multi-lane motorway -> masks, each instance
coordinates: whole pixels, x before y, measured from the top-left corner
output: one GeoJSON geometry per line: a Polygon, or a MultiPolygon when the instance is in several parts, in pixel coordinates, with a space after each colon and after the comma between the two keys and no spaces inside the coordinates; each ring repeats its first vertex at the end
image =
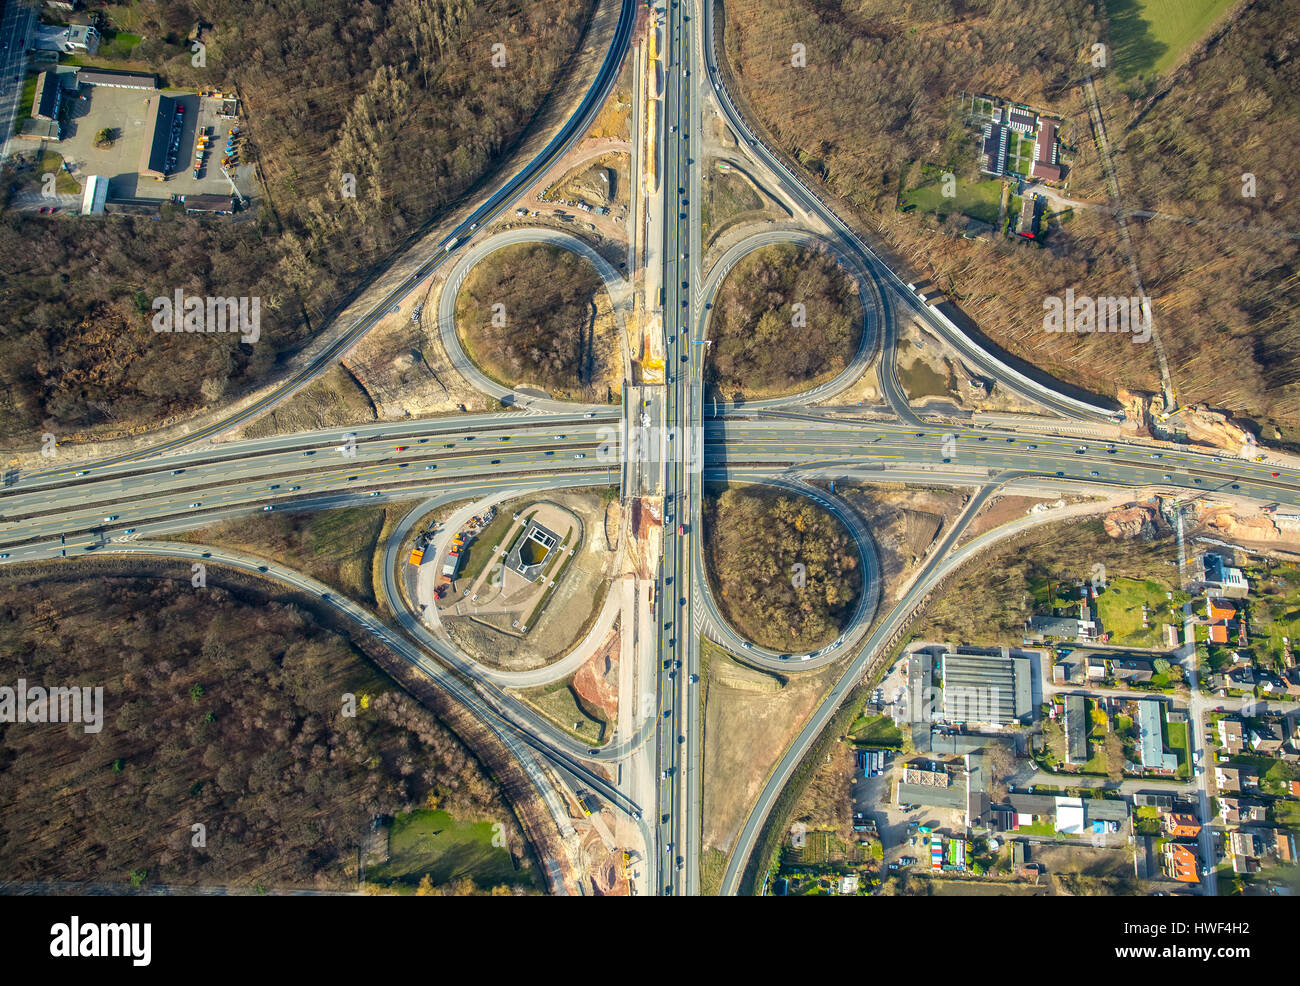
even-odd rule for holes
{"type": "MultiPolygon", "coordinates": [[[[1005,534],[1039,521],[1030,517],[958,545],[967,523],[989,496],[1011,484],[1047,492],[1155,491],[1183,500],[1204,496],[1300,509],[1300,473],[1277,465],[1138,441],[1063,437],[1048,428],[976,428],[938,421],[910,407],[893,371],[896,303],[934,320],[903,283],[750,132],[727,95],[714,59],[710,5],[670,1],[662,28],[666,80],[661,141],[662,265],[665,383],[645,407],[584,407],[518,395],[466,369],[467,378],[501,400],[527,399],[531,410],[378,424],[216,444],[206,440],[268,409],[325,368],[480,226],[497,216],[583,134],[617,74],[631,36],[634,4],[625,0],[613,45],[584,103],[538,158],[479,206],[418,272],[264,400],[181,439],[161,441],[142,452],[73,464],[59,450],[47,467],[11,478],[0,494],[0,563],[14,564],[110,553],[202,558],[274,578],[319,597],[394,650],[488,725],[518,758],[563,831],[563,811],[540,764],[599,794],[639,831],[647,851],[641,889],[682,896],[700,893],[702,762],[700,636],[704,632],[752,664],[791,673],[835,664],[841,677],[772,772],[734,845],[721,890],[740,893],[745,865],[776,797],[851,689],[937,580],[1005,534]],[[620,483],[629,432],[650,412],[656,425],[654,455],[664,514],[661,566],[655,583],[655,694],[637,728],[599,749],[588,749],[508,692],[404,606],[396,548],[418,515],[453,500],[509,497],[522,492],[620,483]],[[739,408],[705,399],[709,301],[729,263],[762,243],[813,234],[779,229],[742,243],[706,273],[701,261],[698,145],[705,101],[710,99],[793,204],[820,219],[862,288],[866,322],[862,352],[848,372],[814,392],[739,408]],[[865,586],[861,605],[839,640],[810,654],[784,654],[749,645],[728,626],[706,586],[701,539],[702,483],[715,480],[768,483],[815,499],[841,516],[861,545],[865,586]],[[398,613],[388,623],[288,568],[212,548],[159,542],[166,535],[268,510],[313,510],[396,499],[422,501],[385,548],[384,588],[398,613]],[[814,479],[906,481],[971,489],[973,498],[896,605],[879,612],[880,578],[870,534],[852,511],[814,479]],[[878,357],[887,422],[807,405],[830,398],[878,357]],[[610,777],[634,753],[654,763],[654,804],[637,804],[610,777]]],[[[933,328],[991,376],[1077,427],[1110,421],[1107,404],[1064,394],[985,353],[953,328],[935,321],[933,328]]],[[[603,269],[611,293],[628,291],[624,278],[603,269]]],[[[478,257],[492,241],[484,240],[469,251],[478,257]]]]}

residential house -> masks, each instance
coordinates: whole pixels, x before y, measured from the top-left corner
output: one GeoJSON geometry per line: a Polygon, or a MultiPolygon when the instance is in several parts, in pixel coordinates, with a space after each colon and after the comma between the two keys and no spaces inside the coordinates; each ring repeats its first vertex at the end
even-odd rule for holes
{"type": "Polygon", "coordinates": [[[1212,596],[1207,598],[1207,618],[1210,622],[1227,621],[1236,619],[1236,608],[1221,599],[1212,596]]]}
{"type": "Polygon", "coordinates": [[[1251,726],[1247,733],[1247,741],[1254,752],[1267,755],[1276,753],[1281,750],[1284,740],[1284,735],[1278,725],[1272,722],[1262,722],[1251,726]]]}
{"type": "Polygon", "coordinates": [[[1234,872],[1256,872],[1259,867],[1259,860],[1271,846],[1272,840],[1267,830],[1251,829],[1243,829],[1229,831],[1229,847],[1233,860],[1234,872]]]}
{"type": "Polygon", "coordinates": [[[1231,754],[1240,753],[1244,747],[1243,721],[1234,717],[1223,717],[1218,723],[1219,745],[1224,748],[1231,754]]]}
{"type": "Polygon", "coordinates": [[[1216,789],[1220,793],[1237,793],[1258,788],[1258,777],[1253,768],[1246,766],[1236,766],[1216,765],[1214,769],[1216,789]]]}
{"type": "Polygon", "coordinates": [[[1252,690],[1259,679],[1254,666],[1246,666],[1233,668],[1227,673],[1228,687],[1246,691],[1252,690]]]}
{"type": "Polygon", "coordinates": [[[1161,821],[1164,832],[1169,838],[1182,839],[1195,839],[1199,835],[1201,826],[1195,815],[1189,812],[1172,812],[1162,815],[1161,821]]]}
{"type": "Polygon", "coordinates": [[[1177,881],[1193,883],[1199,882],[1199,871],[1195,846],[1169,840],[1164,847],[1164,871],[1166,876],[1177,881]]]}
{"type": "Polygon", "coordinates": [[[1229,643],[1228,628],[1225,624],[1214,624],[1209,627],[1209,642],[1215,644],[1225,645],[1229,643]]]}
{"type": "Polygon", "coordinates": [[[1174,801],[1172,795],[1158,792],[1139,792],[1134,795],[1134,805],[1140,807],[1156,807],[1159,811],[1166,812],[1173,810],[1174,801]]]}
{"type": "Polygon", "coordinates": [[[1059,181],[1062,174],[1058,159],[1058,138],[1059,122],[1048,119],[1040,119],[1035,139],[1034,161],[1031,170],[1032,177],[1048,181],[1059,181]]]}
{"type": "Polygon", "coordinates": [[[1251,823],[1265,823],[1267,819],[1267,807],[1262,803],[1236,797],[1225,796],[1218,798],[1219,808],[1226,825],[1234,826],[1251,823]]]}
{"type": "Polygon", "coordinates": [[[1274,853],[1280,863],[1289,864],[1296,862],[1296,848],[1294,835],[1289,831],[1282,829],[1274,830],[1274,853]]]}
{"type": "Polygon", "coordinates": [[[1214,591],[1216,595],[1236,599],[1243,598],[1248,594],[1249,584],[1240,570],[1229,566],[1218,554],[1207,552],[1200,557],[1201,569],[1201,582],[1209,589],[1214,591]]]}
{"type": "Polygon", "coordinates": [[[1029,639],[1039,642],[1049,638],[1087,641],[1095,638],[1095,623],[1082,621],[1074,618],[1050,616],[1033,616],[1029,622],[1027,635],[1029,639]]]}
{"type": "Polygon", "coordinates": [[[35,35],[31,42],[31,49],[35,51],[48,51],[63,54],[83,54],[96,55],[99,49],[100,35],[93,25],[72,25],[68,26],[37,23],[35,35]]]}
{"type": "Polygon", "coordinates": [[[1154,667],[1151,658],[1126,653],[1123,657],[1112,658],[1110,662],[1112,676],[1120,683],[1140,683],[1149,682],[1154,674],[1154,667]]]}

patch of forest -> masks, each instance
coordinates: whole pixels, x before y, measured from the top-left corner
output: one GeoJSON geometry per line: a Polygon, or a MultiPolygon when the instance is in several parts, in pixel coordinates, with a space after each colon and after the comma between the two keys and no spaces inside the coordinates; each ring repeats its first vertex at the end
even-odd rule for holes
{"type": "Polygon", "coordinates": [[[90,222],[5,213],[0,225],[0,441],[33,446],[47,429],[67,440],[91,432],[111,436],[213,404],[260,384],[281,356],[304,345],[377,265],[469,192],[519,143],[550,93],[572,67],[595,1],[557,5],[531,0],[395,0],[390,4],[350,0],[286,0],[273,4],[228,0],[142,0],[132,6],[133,30],[147,38],[133,54],[171,86],[238,91],[246,117],[242,161],[255,163],[268,192],[259,209],[241,222],[198,222],[165,205],[161,220],[116,215],[90,222]],[[251,346],[233,335],[165,335],[151,331],[152,300],[181,290],[188,295],[261,298],[261,335],[251,346]],[[201,19],[205,66],[193,66],[190,41],[201,19]],[[344,196],[345,175],[355,177],[355,196],[344,196]],[[494,44],[507,59],[504,67],[493,66],[494,44]]]}
{"type": "Polygon", "coordinates": [[[1125,578],[1171,584],[1178,580],[1176,541],[1167,528],[1150,538],[1118,539],[1108,536],[1099,520],[1050,524],[1007,540],[972,559],[946,580],[943,589],[921,610],[912,630],[915,639],[982,645],[1009,644],[1022,639],[1025,623],[1034,615],[1051,615],[1052,585],[1063,585],[1071,592],[1080,580],[1125,578]]]}
{"type": "Polygon", "coordinates": [[[756,486],[707,491],[703,510],[705,559],[715,599],[724,617],[738,633],[759,645],[778,650],[801,651],[816,649],[834,640],[853,614],[862,585],[861,558],[856,544],[838,519],[804,498],[756,486]]]}
{"type": "Polygon", "coordinates": [[[778,244],[758,249],[738,261],[721,286],[714,301],[710,321],[712,343],[706,363],[707,381],[730,397],[764,397],[804,389],[843,370],[857,353],[862,337],[862,308],[853,282],[828,252],[791,244],[778,244]]]}
{"type": "Polygon", "coordinates": [[[592,262],[562,247],[543,243],[526,243],[504,247],[485,258],[467,275],[457,301],[457,329],[474,361],[486,374],[507,386],[520,384],[536,386],[559,398],[580,396],[593,384],[597,365],[596,297],[605,288],[592,262]]]}
{"type": "MultiPolygon", "coordinates": [[[[1119,387],[1156,392],[1161,384],[1153,345],[1134,344],[1128,335],[1045,333],[1043,299],[1075,295],[1125,297],[1137,294],[1108,198],[1081,86],[1089,65],[1078,53],[1108,35],[1104,7],[1081,0],[1030,0],[1012,5],[990,0],[926,0],[900,5],[884,0],[813,1],[726,0],[725,51],[740,98],[773,138],[845,211],[882,240],[908,280],[929,280],[949,293],[993,342],[1060,379],[1102,394],[1115,394],[1119,387]],[[955,212],[947,221],[897,211],[899,192],[914,185],[923,165],[953,172],[959,184],[978,182],[978,135],[961,120],[956,97],[959,92],[995,94],[1060,116],[1069,196],[1096,204],[1054,216],[1040,246],[994,234],[985,243],[959,238],[965,220],[955,212]],[[806,66],[792,66],[794,44],[804,45],[806,66]]],[[[1300,0],[1247,5],[1227,30],[1172,77],[1151,78],[1144,93],[1105,70],[1096,77],[1125,209],[1163,212],[1176,219],[1132,217],[1128,225],[1177,393],[1183,403],[1204,402],[1279,429],[1287,440],[1300,425],[1300,322],[1292,276],[1300,259],[1300,214],[1292,194],[1300,100],[1300,68],[1294,55],[1300,0]]]]}
{"type": "Polygon", "coordinates": [[[261,599],[213,584],[197,590],[184,580],[105,576],[92,581],[7,579],[0,608],[0,685],[103,686],[103,730],[87,733],[81,725],[0,723],[0,869],[8,879],[355,888],[358,851],[371,831],[371,818],[436,805],[461,818],[501,821],[515,846],[523,845],[515,817],[474,755],[435,717],[376,671],[343,636],[318,624],[310,612],[286,601],[261,599]],[[358,700],[356,717],[343,716],[345,692],[358,700]],[[206,847],[193,846],[195,823],[205,826],[206,847]]]}

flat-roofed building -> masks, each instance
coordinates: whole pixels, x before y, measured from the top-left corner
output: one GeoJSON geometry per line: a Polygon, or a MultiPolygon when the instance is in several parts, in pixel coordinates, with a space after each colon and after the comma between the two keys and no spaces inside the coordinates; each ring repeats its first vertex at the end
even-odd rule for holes
{"type": "Polygon", "coordinates": [[[1163,748],[1162,707],[1160,702],[1153,700],[1141,700],[1136,703],[1140,742],[1141,762],[1144,769],[1173,773],[1177,770],[1177,755],[1170,753],[1166,753],[1163,748]]]}
{"type": "Polygon", "coordinates": [[[35,51],[48,51],[63,54],[72,54],[83,53],[94,55],[99,51],[100,35],[92,25],[53,25],[37,22],[35,34],[31,42],[31,49],[35,51]]]}
{"type": "Polygon", "coordinates": [[[229,215],[233,213],[234,209],[233,197],[229,195],[203,194],[185,195],[184,203],[186,214],[193,214],[229,215]]]}
{"type": "Polygon", "coordinates": [[[117,72],[84,68],[77,71],[77,85],[102,86],[148,90],[158,89],[156,76],[142,73],[117,72]]]}
{"type": "Polygon", "coordinates": [[[32,119],[44,121],[57,121],[63,94],[63,86],[57,72],[48,69],[39,73],[33,99],[31,114],[32,119]]]}
{"type": "Polygon", "coordinates": [[[172,123],[172,115],[171,102],[159,96],[153,96],[146,101],[145,114],[146,122],[139,169],[141,175],[163,181],[167,175],[167,164],[172,123]]]}
{"type": "Polygon", "coordinates": [[[937,664],[942,685],[943,718],[949,722],[1008,724],[1028,721],[1032,716],[1030,661],[1025,657],[1012,657],[1005,648],[999,654],[944,653],[939,656],[937,664]]]}
{"type": "Polygon", "coordinates": [[[1064,728],[1066,740],[1066,763],[1072,765],[1081,765],[1087,761],[1087,721],[1085,700],[1083,695],[1071,694],[1064,698],[1064,728]]]}
{"type": "Polygon", "coordinates": [[[95,175],[90,177],[84,189],[81,210],[82,215],[102,214],[105,209],[109,185],[109,179],[103,176],[95,175]]]}

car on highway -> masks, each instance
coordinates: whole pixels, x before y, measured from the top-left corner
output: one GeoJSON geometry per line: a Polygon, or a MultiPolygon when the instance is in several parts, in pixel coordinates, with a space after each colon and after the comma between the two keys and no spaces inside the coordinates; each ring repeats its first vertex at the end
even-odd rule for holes
{"type": "Polygon", "coordinates": [[[114,514],[112,515],[108,515],[104,517],[104,522],[111,522],[117,520],[119,515],[114,514]]]}
{"type": "Polygon", "coordinates": [[[315,454],[315,450],[307,450],[302,453],[303,456],[311,456],[315,454]]]}
{"type": "Polygon", "coordinates": [[[129,528],[125,529],[124,534],[131,534],[135,533],[136,528],[129,528]]]}
{"type": "Polygon", "coordinates": [[[74,472],[74,477],[81,477],[87,475],[89,472],[89,470],[85,470],[81,471],[74,472]]]}
{"type": "Polygon", "coordinates": [[[583,453],[578,453],[573,457],[576,459],[585,459],[585,454],[583,453]]]}
{"type": "Polygon", "coordinates": [[[426,471],[433,470],[437,468],[436,464],[428,464],[425,468],[426,471]]]}
{"type": "Polygon", "coordinates": [[[498,440],[504,442],[510,440],[510,436],[501,436],[498,440]]]}
{"type": "Polygon", "coordinates": [[[1058,470],[1055,474],[1059,477],[1064,477],[1065,473],[1062,471],[1058,470]]]}
{"type": "Polygon", "coordinates": [[[1164,481],[1171,482],[1172,478],[1170,474],[1165,474],[1161,477],[1164,481]]]}
{"type": "Polygon", "coordinates": [[[275,506],[267,504],[262,508],[264,512],[269,512],[273,510],[275,506]]]}
{"type": "Polygon", "coordinates": [[[175,469],[171,471],[171,475],[178,475],[182,474],[186,471],[182,468],[183,469],[175,469]]]}
{"type": "Polygon", "coordinates": [[[6,553],[0,553],[0,560],[10,558],[9,553],[5,552],[6,553]]]}
{"type": "Polygon", "coordinates": [[[684,535],[685,531],[684,526],[679,524],[678,527],[677,532],[679,536],[684,535]]]}
{"type": "Polygon", "coordinates": [[[410,447],[405,445],[395,446],[393,451],[400,452],[407,450],[410,447]]]}
{"type": "Polygon", "coordinates": [[[1095,470],[1090,471],[1090,476],[1094,477],[1098,477],[1099,476],[1099,472],[1095,470]]]}
{"type": "Polygon", "coordinates": [[[294,485],[289,488],[289,491],[296,491],[301,489],[301,485],[294,485]]]}
{"type": "Polygon", "coordinates": [[[197,508],[201,506],[201,502],[196,501],[189,504],[190,508],[197,508]]]}
{"type": "Polygon", "coordinates": [[[694,673],[689,676],[689,681],[692,685],[698,683],[699,679],[699,675],[694,673]]]}
{"type": "Polygon", "coordinates": [[[377,491],[372,491],[367,495],[371,497],[376,497],[380,495],[380,491],[375,490],[377,491]]]}
{"type": "Polygon", "coordinates": [[[1278,478],[1280,474],[1277,472],[1272,472],[1271,475],[1274,478],[1278,478]]]}

